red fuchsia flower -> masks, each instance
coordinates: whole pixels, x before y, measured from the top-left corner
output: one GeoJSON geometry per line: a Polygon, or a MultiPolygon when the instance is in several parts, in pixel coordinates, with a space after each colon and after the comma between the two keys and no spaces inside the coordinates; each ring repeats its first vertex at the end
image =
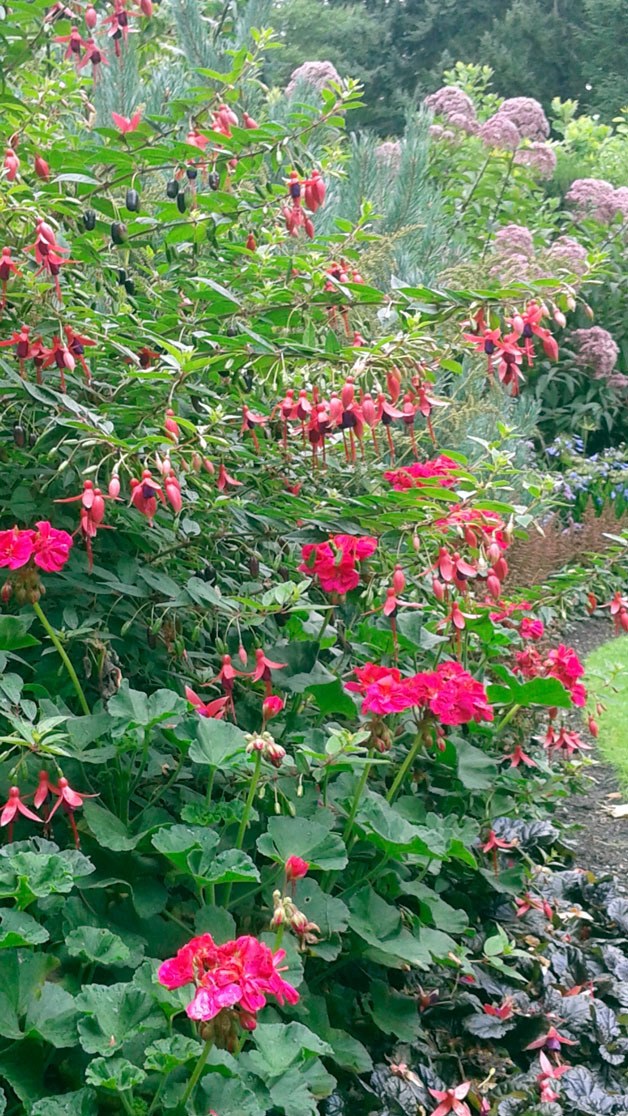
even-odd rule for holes
{"type": "Polygon", "coordinates": [[[154,519],[157,509],[157,497],[165,504],[165,497],[162,489],[152,476],[149,470],[143,470],[141,480],[131,479],[130,483],[131,489],[131,502],[136,509],[148,519],[149,525],[153,526],[154,519]]]}
{"type": "Polygon", "coordinates": [[[543,637],[545,630],[543,621],[527,617],[523,617],[520,623],[519,632],[522,638],[527,639],[538,640],[543,637]]]}
{"type": "Polygon", "coordinates": [[[2,286],[2,297],[0,301],[0,311],[2,311],[6,305],[6,300],[7,284],[12,274],[18,276],[22,274],[13,260],[11,255],[12,249],[9,247],[3,247],[0,259],[0,282],[2,286]]]}
{"type": "Polygon", "coordinates": [[[34,533],[33,544],[33,560],[35,565],[47,572],[60,572],[69,559],[69,552],[73,544],[73,539],[66,531],[53,528],[49,521],[37,521],[35,525],[38,530],[34,533]]]}
{"type": "Polygon", "coordinates": [[[217,485],[218,491],[224,491],[227,486],[236,487],[242,486],[242,482],[238,481],[228,473],[224,463],[219,466],[217,485]]]}
{"type": "Polygon", "coordinates": [[[494,368],[493,363],[493,358],[496,353],[501,342],[501,331],[499,328],[491,330],[485,327],[483,327],[480,333],[463,334],[463,339],[467,341],[475,347],[477,351],[487,355],[487,365],[489,378],[492,378],[494,368]]]}
{"type": "Polygon", "coordinates": [[[497,347],[496,354],[498,358],[497,373],[500,382],[506,387],[510,386],[512,395],[517,396],[519,392],[519,381],[524,379],[519,369],[524,354],[517,344],[518,335],[514,333],[503,336],[497,347]]]}
{"type": "Polygon", "coordinates": [[[528,767],[536,767],[538,766],[534,760],[526,753],[522,749],[521,745],[516,745],[511,753],[506,753],[503,757],[502,763],[510,759],[510,768],[516,768],[522,764],[528,767]]]}
{"type": "Polygon", "coordinates": [[[534,356],[534,348],[532,342],[533,335],[541,339],[545,353],[552,360],[558,359],[558,346],[549,329],[541,325],[541,321],[548,313],[547,308],[531,301],[523,314],[514,316],[510,323],[516,335],[524,337],[523,345],[528,367],[532,367],[534,356]]]}
{"type": "Polygon", "coordinates": [[[68,44],[64,53],[64,58],[68,60],[72,58],[78,67],[82,49],[88,45],[81,35],[77,27],[72,25],[69,35],[63,36],[55,36],[54,41],[68,44]]]}
{"type": "Polygon", "coordinates": [[[59,795],[59,788],[50,782],[49,776],[47,771],[43,770],[39,772],[38,785],[34,795],[33,804],[38,809],[42,806],[47,799],[49,795],[59,795]]]}
{"type": "Polygon", "coordinates": [[[285,863],[285,870],[286,880],[291,883],[303,878],[306,876],[310,866],[308,862],[296,855],[289,856],[285,863]]]}
{"type": "Polygon", "coordinates": [[[591,746],[583,740],[578,732],[569,730],[564,725],[557,731],[550,725],[543,742],[544,746],[549,752],[553,751],[557,752],[562,751],[569,759],[576,751],[582,751],[591,750],[591,746]]]}
{"type": "Polygon", "coordinates": [[[326,186],[318,171],[313,170],[310,179],[306,180],[304,184],[304,196],[305,204],[310,211],[315,212],[324,203],[326,192],[326,186]]]}
{"type": "Polygon", "coordinates": [[[14,528],[0,532],[0,568],[7,568],[11,570],[15,570],[27,564],[33,555],[35,534],[34,530],[22,530],[15,526],[14,528]]]}
{"type": "Polygon", "coordinates": [[[553,914],[551,906],[547,900],[541,897],[536,897],[526,892],[522,898],[515,897],[516,913],[516,917],[523,917],[531,910],[541,911],[547,919],[551,921],[553,914]]]}
{"type": "Polygon", "coordinates": [[[81,502],[80,517],[80,530],[85,541],[88,555],[88,560],[90,571],[93,567],[92,539],[96,537],[98,529],[102,526],[105,513],[105,497],[99,488],[94,488],[93,481],[85,480],[83,487],[83,492],[75,496],[55,500],[55,503],[62,503],[81,502]]]}
{"type": "Polygon", "coordinates": [[[577,1042],[559,1034],[555,1027],[551,1026],[546,1033],[527,1045],[524,1049],[529,1050],[541,1049],[553,1052],[560,1053],[561,1045],[577,1045],[577,1042]]]}
{"type": "Polygon", "coordinates": [[[252,1030],[256,1025],[256,1015],[266,1004],[268,995],[273,995],[281,1006],[286,1002],[293,1005],[299,1001],[299,993],[280,976],[285,967],[282,963],[286,955],[284,950],[273,951],[258,939],[247,935],[218,946],[208,933],[193,939],[178,951],[176,956],[164,962],[158,970],[158,980],[171,991],[189,984],[195,984],[195,994],[185,1010],[190,1019],[208,1021],[214,1018],[222,1011],[234,1008],[238,1013],[241,1025],[252,1030]]]}
{"type": "Polygon", "coordinates": [[[111,115],[114,123],[122,135],[126,135],[135,131],[141,122],[142,114],[141,110],[134,113],[130,118],[112,111],[111,115]]]}
{"type": "MultiPolygon", "coordinates": [[[[436,521],[435,526],[445,529],[453,529],[469,546],[476,548],[481,544],[489,549],[495,542],[501,551],[507,550],[509,543],[505,523],[498,513],[480,509],[456,506],[448,512],[447,516],[436,521]]],[[[491,551],[489,556],[494,563],[497,556],[497,551],[491,551]]]]}
{"type": "Polygon", "coordinates": [[[120,43],[123,38],[125,44],[128,40],[129,28],[129,19],[133,17],[134,13],[128,12],[124,4],[123,0],[114,0],[114,12],[103,20],[103,26],[109,25],[108,36],[114,39],[114,48],[116,56],[120,58],[121,52],[120,43]]]}
{"type": "Polygon", "coordinates": [[[44,158],[39,154],[35,156],[34,165],[35,174],[41,179],[47,182],[50,177],[50,167],[44,158]]]}
{"type": "Polygon", "coordinates": [[[215,719],[224,719],[225,711],[229,703],[229,695],[223,696],[205,703],[191,688],[185,685],[185,697],[201,717],[215,719]]]}
{"type": "Polygon", "coordinates": [[[18,786],[12,786],[9,791],[9,796],[7,801],[2,809],[0,816],[0,826],[3,827],[9,824],[9,841],[12,840],[13,823],[18,813],[31,820],[41,823],[42,819],[40,818],[24,804],[20,796],[20,791],[18,786]]]}
{"type": "Polygon", "coordinates": [[[16,153],[12,148],[7,148],[5,152],[4,165],[5,174],[8,181],[15,181],[19,170],[20,163],[19,158],[16,153]]]}
{"type": "MultiPolygon", "coordinates": [[[[614,627],[616,632],[623,630],[628,631],[628,602],[618,590],[614,595],[610,602],[600,606],[602,608],[609,608],[611,617],[613,618],[614,627]]],[[[593,612],[597,606],[597,600],[590,593],[590,611],[593,612]]]]}
{"type": "Polygon", "coordinates": [[[95,40],[90,38],[87,42],[83,44],[86,48],[86,52],[82,59],[78,62],[77,69],[81,69],[91,62],[92,68],[92,76],[94,81],[97,82],[100,76],[100,71],[99,67],[103,64],[108,65],[108,60],[105,54],[99,48],[95,40]]]}
{"type": "Polygon", "coordinates": [[[262,706],[262,714],[264,724],[271,719],[278,715],[284,709],[285,703],[283,699],[278,695],[271,694],[264,699],[262,706]]]}
{"type": "Polygon", "coordinates": [[[73,371],[75,367],[75,360],[70,350],[61,340],[60,336],[54,336],[51,348],[47,351],[42,364],[42,368],[47,368],[55,364],[59,371],[60,375],[60,388],[63,393],[66,389],[65,370],[73,371]]]}
{"type": "Polygon", "coordinates": [[[432,1111],[431,1116],[447,1116],[448,1113],[452,1112],[457,1116],[471,1116],[469,1106],[463,1101],[470,1089],[470,1082],[464,1082],[455,1088],[451,1088],[444,1090],[436,1090],[429,1087],[429,1092],[439,1103],[437,1107],[432,1111]]]}
{"type": "Polygon", "coordinates": [[[506,998],[500,1005],[496,1006],[488,1004],[483,1006],[484,1013],[501,1020],[506,1020],[512,1017],[514,1013],[514,1006],[511,998],[506,998]]]}
{"type": "Polygon", "coordinates": [[[259,124],[246,112],[243,112],[242,119],[243,124],[246,130],[255,130],[259,128],[259,124]]]}
{"type": "Polygon", "coordinates": [[[30,327],[24,324],[19,331],[14,331],[12,335],[4,341],[0,341],[0,348],[15,347],[15,352],[19,362],[20,374],[22,378],[26,378],[25,366],[25,362],[31,355],[30,327]]]}
{"type": "Polygon", "coordinates": [[[75,332],[71,326],[65,325],[64,330],[66,335],[68,348],[73,357],[77,359],[82,366],[87,384],[91,383],[91,373],[84,356],[85,348],[96,346],[97,342],[75,332]]]}
{"type": "Polygon", "coordinates": [[[559,1095],[551,1086],[550,1082],[560,1080],[558,1079],[572,1067],[567,1064],[558,1065],[554,1066],[549,1060],[545,1053],[541,1050],[539,1057],[541,1072],[537,1077],[537,1081],[540,1085],[541,1099],[542,1103],[550,1103],[556,1100],[559,1095]]]}
{"type": "Polygon", "coordinates": [[[508,841],[498,837],[494,830],[491,829],[487,839],[481,847],[484,853],[495,852],[498,850],[509,850],[517,847],[517,841],[508,841]]]}
{"type": "Polygon", "coordinates": [[[270,695],[272,683],[272,678],[271,671],[274,670],[284,669],[288,664],[275,662],[267,658],[262,648],[257,648],[255,652],[256,664],[255,668],[251,675],[252,682],[263,681],[265,685],[267,695],[270,695]]]}
{"type": "Polygon", "coordinates": [[[59,281],[60,270],[63,264],[70,262],[62,257],[67,256],[69,250],[58,244],[54,231],[46,221],[38,220],[36,228],[36,238],[34,243],[26,248],[34,251],[36,262],[41,265],[37,274],[47,270],[54,283],[57,296],[60,302],[62,297],[59,281]]]}
{"type": "Polygon", "coordinates": [[[401,467],[396,470],[384,472],[384,477],[396,491],[423,487],[426,482],[437,482],[441,487],[450,488],[455,484],[455,476],[451,475],[452,471],[460,470],[459,464],[452,459],[445,455],[439,455],[435,458],[422,463],[416,462],[408,466],[401,467]]]}
{"type": "Polygon", "coordinates": [[[269,422],[268,416],[266,416],[252,412],[245,404],[243,407],[243,422],[241,428],[241,432],[250,432],[252,437],[256,452],[260,452],[260,446],[257,434],[256,427],[261,427],[269,422]]]}

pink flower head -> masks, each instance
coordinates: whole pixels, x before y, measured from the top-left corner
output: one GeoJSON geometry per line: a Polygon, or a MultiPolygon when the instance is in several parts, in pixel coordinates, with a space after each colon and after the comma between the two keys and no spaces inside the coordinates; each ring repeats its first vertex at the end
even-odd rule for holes
{"type": "Polygon", "coordinates": [[[31,530],[22,530],[14,526],[14,528],[0,532],[0,568],[6,568],[13,570],[20,568],[28,562],[33,554],[35,533],[31,530]]]}
{"type": "Polygon", "coordinates": [[[504,114],[497,113],[485,121],[480,128],[478,134],[480,138],[488,148],[515,152],[521,141],[521,135],[515,123],[504,114]]]}
{"type": "Polygon", "coordinates": [[[565,197],[567,204],[571,206],[578,217],[589,217],[603,224],[608,224],[613,218],[615,214],[615,188],[606,180],[590,178],[575,179],[565,197]]]}
{"type": "Polygon", "coordinates": [[[384,473],[384,477],[397,492],[417,487],[422,487],[425,482],[435,482],[446,488],[452,487],[455,483],[455,476],[450,475],[460,467],[457,462],[445,455],[440,455],[430,461],[419,462],[384,473]]]}
{"type": "Polygon", "coordinates": [[[199,716],[207,718],[220,719],[224,718],[226,706],[229,704],[229,695],[222,696],[206,703],[192,689],[186,685],[185,688],[185,698],[193,705],[199,716]]]}
{"type": "Polygon", "coordinates": [[[343,595],[359,585],[359,573],[356,567],[357,562],[364,560],[373,554],[377,547],[377,539],[367,536],[336,535],[328,542],[317,544],[305,544],[302,548],[303,563],[298,567],[299,571],[315,575],[323,591],[343,595]]]}
{"type": "Polygon", "coordinates": [[[545,630],[543,621],[524,616],[520,622],[519,633],[524,639],[538,640],[542,638],[545,630]]]}
{"type": "Polygon", "coordinates": [[[571,342],[575,345],[576,355],[576,364],[592,371],[594,378],[599,379],[607,379],[611,376],[619,355],[619,348],[610,333],[601,327],[595,326],[590,328],[574,330],[570,336],[571,342]]]}
{"type": "Polygon", "coordinates": [[[464,1082],[457,1087],[444,1090],[437,1090],[430,1088],[429,1092],[439,1103],[437,1107],[432,1111],[431,1116],[447,1116],[448,1113],[454,1113],[454,1116],[471,1116],[469,1106],[463,1101],[470,1089],[470,1082],[464,1082]]]}
{"type": "Polygon", "coordinates": [[[305,877],[309,869],[309,863],[298,856],[293,855],[287,858],[285,865],[285,872],[287,881],[292,882],[305,877]]]}
{"type": "Polygon", "coordinates": [[[586,698],[586,688],[577,681],[585,674],[584,666],[573,648],[568,647],[564,644],[560,644],[557,648],[551,650],[544,661],[544,665],[547,676],[557,678],[569,692],[575,705],[584,705],[586,698]]]}
{"type": "Polygon", "coordinates": [[[440,664],[436,672],[438,690],[429,701],[429,708],[443,725],[457,725],[470,722],[492,721],[494,717],[484,686],[470,675],[459,663],[453,661],[440,664]]]}
{"type": "Polygon", "coordinates": [[[556,169],[557,159],[554,149],[549,144],[541,142],[533,142],[527,147],[520,149],[515,156],[515,163],[529,167],[538,178],[548,180],[552,178],[556,169]]]}
{"type": "Polygon", "coordinates": [[[270,948],[252,936],[245,936],[218,946],[208,933],[192,940],[158,968],[158,979],[166,988],[173,989],[189,984],[195,984],[195,994],[185,1010],[191,1019],[207,1021],[215,1017],[224,1009],[237,1008],[243,1026],[247,1029],[255,1028],[257,1012],[265,1006],[268,994],[274,996],[281,1006],[285,1002],[296,1004],[299,998],[298,993],[281,975],[285,951],[272,952],[270,948]]]}
{"type": "Polygon", "coordinates": [[[390,668],[373,663],[368,663],[360,668],[355,668],[354,673],[358,681],[345,684],[347,690],[365,695],[369,687],[381,680],[390,676],[397,682],[401,682],[402,677],[400,671],[396,668],[390,668]]]}
{"type": "Polygon", "coordinates": [[[522,137],[532,140],[543,140],[547,138],[550,130],[548,122],[541,104],[533,98],[527,97],[515,97],[504,100],[498,111],[498,115],[507,117],[516,127],[522,137]]]}
{"type": "Polygon", "coordinates": [[[129,118],[112,111],[111,115],[114,123],[122,135],[125,135],[134,132],[140,124],[142,114],[141,110],[136,112],[129,118]]]}
{"type": "Polygon", "coordinates": [[[35,525],[37,529],[33,541],[33,560],[36,565],[47,572],[60,572],[69,559],[69,552],[73,544],[72,536],[65,531],[56,529],[47,521],[38,521],[35,525]]]}
{"type": "Polygon", "coordinates": [[[4,827],[8,824],[12,824],[18,813],[29,819],[38,822],[43,821],[27,807],[21,800],[19,788],[16,786],[12,786],[9,791],[9,796],[7,801],[4,805],[0,817],[0,826],[4,827]]]}

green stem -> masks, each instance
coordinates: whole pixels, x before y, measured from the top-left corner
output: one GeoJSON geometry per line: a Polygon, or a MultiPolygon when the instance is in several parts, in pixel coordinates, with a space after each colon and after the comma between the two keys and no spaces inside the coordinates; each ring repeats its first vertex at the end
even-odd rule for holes
{"type": "Polygon", "coordinates": [[[514,718],[521,708],[520,705],[515,703],[510,709],[502,718],[495,727],[493,732],[493,736],[498,735],[505,726],[514,718]]]}
{"type": "Polygon", "coordinates": [[[134,1116],[134,1109],[128,1097],[126,1097],[125,1092],[120,1091],[118,1094],[122,1103],[124,1110],[132,1116],[134,1116]]]}
{"type": "Polygon", "coordinates": [[[399,788],[416,757],[423,742],[423,738],[422,733],[418,732],[414,741],[390,788],[386,797],[388,802],[392,802],[399,788]]]}
{"type": "MultiPolygon", "coordinates": [[[[259,782],[261,773],[261,752],[255,752],[255,766],[246,800],[242,817],[236,838],[235,849],[241,850],[249,820],[253,804],[259,782]]],[[[228,883],[222,905],[227,908],[231,896],[232,884],[228,883]]]]}
{"type": "Polygon", "coordinates": [[[464,198],[452,231],[456,230],[461,222],[462,218],[478,187],[491,160],[491,153],[489,152],[476,177],[476,178],[467,194],[464,198]]]}
{"type": "Polygon", "coordinates": [[[152,1116],[152,1114],[156,1108],[162,1092],[168,1078],[168,1074],[165,1074],[161,1079],[147,1113],[147,1116],[152,1116]]]}
{"type": "Polygon", "coordinates": [[[368,778],[372,765],[372,760],[368,760],[365,764],[364,768],[356,789],[349,815],[348,816],[343,834],[343,839],[348,850],[350,847],[348,843],[360,803],[368,778]]]}
{"type": "Polygon", "coordinates": [[[200,1078],[210,1053],[212,1046],[212,1039],[208,1040],[191,1076],[180,1106],[184,1109],[188,1101],[192,1096],[200,1078]]]}
{"type": "Polygon", "coordinates": [[[72,683],[82,709],[84,714],[90,715],[91,711],[87,702],[76,672],[57,634],[48,621],[38,601],[33,601],[32,606],[34,611],[50,638],[63,662],[72,683]]]}
{"type": "MultiPolygon", "coordinates": [[[[499,194],[493,211],[489,219],[488,228],[491,229],[497,219],[505,193],[507,185],[510,180],[514,164],[515,156],[516,152],[513,151],[508,163],[499,194]]],[[[484,260],[490,244],[490,239],[486,237],[483,253],[481,259],[482,263],[484,260]]]]}
{"type": "Polygon", "coordinates": [[[216,767],[212,767],[209,774],[208,783],[206,793],[206,805],[209,807],[211,803],[214,781],[216,773],[216,767]]]}

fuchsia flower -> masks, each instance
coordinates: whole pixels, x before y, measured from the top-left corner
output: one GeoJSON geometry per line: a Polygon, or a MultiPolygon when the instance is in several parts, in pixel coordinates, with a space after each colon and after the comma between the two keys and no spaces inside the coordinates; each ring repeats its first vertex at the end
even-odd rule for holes
{"type": "Polygon", "coordinates": [[[538,766],[534,760],[526,753],[525,753],[520,745],[516,745],[511,753],[506,753],[503,757],[503,761],[510,760],[510,764],[511,768],[515,768],[522,764],[528,767],[536,767],[538,766]]]}
{"type": "Polygon", "coordinates": [[[0,816],[0,826],[5,826],[13,823],[17,815],[20,814],[29,819],[41,823],[42,819],[40,818],[24,804],[20,796],[20,791],[18,786],[12,786],[9,791],[9,796],[7,801],[2,809],[0,816]]]}
{"type": "Polygon", "coordinates": [[[568,1071],[571,1067],[567,1064],[558,1065],[554,1066],[549,1060],[545,1053],[541,1051],[539,1057],[540,1066],[542,1071],[537,1077],[537,1082],[539,1083],[542,1103],[550,1103],[556,1100],[560,1094],[551,1086],[550,1082],[559,1080],[562,1075],[568,1071]]]}
{"type": "Polygon", "coordinates": [[[565,1037],[559,1034],[555,1027],[550,1026],[549,1030],[543,1035],[527,1045],[524,1049],[529,1050],[540,1049],[560,1053],[561,1045],[577,1045],[576,1041],[565,1037]]]}
{"type": "Polygon", "coordinates": [[[300,995],[281,975],[285,951],[272,952],[270,948],[254,937],[247,935],[221,945],[216,944],[210,934],[204,934],[193,939],[178,951],[176,956],[164,962],[159,968],[158,979],[167,988],[171,990],[190,984],[195,984],[195,994],[185,1010],[190,1019],[206,1021],[215,1018],[222,1010],[236,1008],[242,1027],[252,1030],[256,1027],[256,1013],[265,1006],[268,994],[274,996],[281,1006],[285,1003],[296,1004],[300,995]]]}
{"type": "Polygon", "coordinates": [[[195,709],[200,716],[207,718],[220,719],[224,718],[225,710],[229,703],[229,695],[223,696],[206,703],[189,687],[185,685],[185,697],[195,709]]]}
{"type": "Polygon", "coordinates": [[[274,670],[284,669],[288,664],[275,662],[267,658],[262,648],[257,648],[255,652],[256,662],[255,668],[251,675],[252,682],[263,681],[265,685],[267,695],[269,696],[271,692],[272,680],[271,671],[274,670]]]}
{"type": "Polygon", "coordinates": [[[114,123],[122,135],[130,134],[135,131],[141,122],[142,113],[141,110],[136,112],[129,118],[112,111],[111,115],[114,123]]]}
{"type": "Polygon", "coordinates": [[[448,1113],[452,1112],[457,1116],[471,1116],[469,1106],[463,1102],[469,1091],[470,1087],[470,1082],[464,1082],[458,1086],[441,1091],[429,1088],[429,1092],[439,1103],[437,1107],[432,1111],[431,1116],[447,1116],[448,1113]]]}
{"type": "Polygon", "coordinates": [[[509,850],[517,847],[517,843],[514,841],[508,841],[498,837],[494,830],[491,829],[487,839],[481,847],[484,853],[495,852],[498,850],[509,850]]]}

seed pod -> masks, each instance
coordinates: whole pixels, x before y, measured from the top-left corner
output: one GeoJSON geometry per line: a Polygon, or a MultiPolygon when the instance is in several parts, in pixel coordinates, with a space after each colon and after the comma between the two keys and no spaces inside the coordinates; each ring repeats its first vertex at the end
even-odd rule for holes
{"type": "Polygon", "coordinates": [[[131,278],[125,279],[124,285],[126,293],[132,296],[136,293],[135,281],[131,278]]]}
{"type": "Polygon", "coordinates": [[[179,192],[176,199],[177,207],[180,213],[186,212],[187,204],[185,192],[179,192]]]}
{"type": "Polygon", "coordinates": [[[34,447],[37,441],[37,436],[35,432],[30,432],[28,441],[30,447],[34,447]]]}
{"type": "Polygon", "coordinates": [[[19,424],[15,424],[13,428],[13,438],[14,442],[17,447],[22,448],[25,444],[25,432],[23,427],[19,424]]]}
{"type": "Polygon", "coordinates": [[[157,646],[157,637],[155,633],[150,629],[148,629],[147,634],[147,644],[150,649],[155,649],[157,646]]]}
{"type": "Polygon", "coordinates": [[[256,555],[249,557],[249,571],[252,577],[259,577],[260,566],[259,559],[256,555]]]}
{"type": "Polygon", "coordinates": [[[197,168],[193,167],[194,166],[190,166],[186,168],[186,175],[189,181],[194,181],[197,177],[198,173],[197,168]]]}
{"type": "Polygon", "coordinates": [[[124,285],[127,279],[127,275],[126,270],[122,269],[118,269],[118,281],[119,285],[124,285]]]}
{"type": "Polygon", "coordinates": [[[129,188],[126,192],[125,204],[128,211],[133,212],[139,212],[140,206],[140,199],[137,190],[129,188]]]}
{"type": "Polygon", "coordinates": [[[96,222],[96,214],[93,210],[89,209],[84,212],[82,217],[84,226],[87,231],[91,231],[95,228],[96,222]]]}
{"type": "Polygon", "coordinates": [[[212,191],[218,191],[220,184],[220,178],[217,172],[213,171],[208,176],[208,185],[212,191]]]}
{"type": "Polygon", "coordinates": [[[120,245],[124,243],[127,237],[127,229],[125,224],[121,222],[113,222],[110,229],[111,238],[114,245],[120,245]]]}
{"type": "Polygon", "coordinates": [[[171,199],[175,199],[179,192],[179,184],[176,179],[172,179],[167,183],[166,190],[167,197],[171,199]]]}

